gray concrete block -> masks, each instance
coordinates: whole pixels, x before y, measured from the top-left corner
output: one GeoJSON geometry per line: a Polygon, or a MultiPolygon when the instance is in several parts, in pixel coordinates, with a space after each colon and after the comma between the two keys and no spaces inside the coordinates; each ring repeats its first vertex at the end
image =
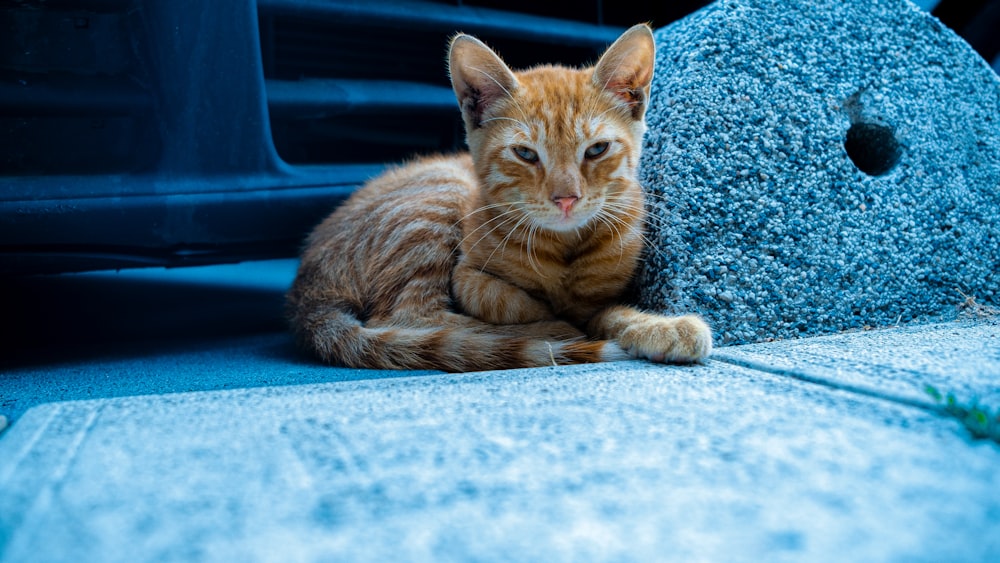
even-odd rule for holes
{"type": "Polygon", "coordinates": [[[641,176],[652,195],[651,248],[640,286],[640,304],[655,310],[700,312],[714,326],[720,344],[735,344],[947,318],[966,293],[995,306],[1000,295],[1000,79],[970,47],[931,16],[903,0],[848,2],[837,0],[722,0],[657,32],[658,59],[648,115],[649,129],[641,176]]]}
{"type": "Polygon", "coordinates": [[[408,378],[57,403],[32,408],[0,440],[0,558],[4,563],[62,561],[468,561],[473,560],[550,561],[695,560],[718,561],[988,561],[1000,558],[1000,449],[991,444],[971,444],[956,423],[921,410],[717,362],[691,369],[632,363],[408,378]]]}

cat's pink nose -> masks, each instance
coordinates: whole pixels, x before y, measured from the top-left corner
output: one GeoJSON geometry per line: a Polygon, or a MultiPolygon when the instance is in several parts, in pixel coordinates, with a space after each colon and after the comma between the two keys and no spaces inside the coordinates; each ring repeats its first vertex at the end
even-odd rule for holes
{"type": "Polygon", "coordinates": [[[561,210],[564,214],[568,214],[573,205],[577,202],[579,198],[575,196],[558,197],[558,196],[552,199],[561,210]]]}

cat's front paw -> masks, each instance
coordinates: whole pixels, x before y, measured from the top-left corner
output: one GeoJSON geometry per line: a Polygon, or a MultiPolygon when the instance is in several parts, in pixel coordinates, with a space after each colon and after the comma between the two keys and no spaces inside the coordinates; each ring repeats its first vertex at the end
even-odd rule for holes
{"type": "Polygon", "coordinates": [[[708,357],[712,350],[712,336],[711,329],[700,317],[693,315],[678,317],[650,316],[624,329],[618,339],[618,345],[632,356],[658,362],[681,363],[693,363],[708,357]]]}

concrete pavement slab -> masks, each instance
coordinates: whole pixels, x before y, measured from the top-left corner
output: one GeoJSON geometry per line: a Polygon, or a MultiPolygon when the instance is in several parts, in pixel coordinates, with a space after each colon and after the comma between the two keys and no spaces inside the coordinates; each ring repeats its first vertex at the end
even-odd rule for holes
{"type": "Polygon", "coordinates": [[[817,381],[833,386],[858,390],[907,402],[934,404],[933,400],[924,389],[929,384],[943,393],[952,393],[963,401],[977,400],[986,406],[1000,407],[1000,317],[983,319],[847,333],[829,336],[722,348],[716,351],[714,358],[740,365],[817,381]]]}
{"type": "Polygon", "coordinates": [[[32,408],[0,440],[0,558],[3,562],[201,560],[230,561],[408,560],[423,561],[511,560],[858,561],[988,561],[1000,558],[1000,448],[990,442],[970,442],[957,423],[927,411],[713,360],[708,365],[686,368],[627,363],[457,375],[443,375],[56,403],[32,408]]]}

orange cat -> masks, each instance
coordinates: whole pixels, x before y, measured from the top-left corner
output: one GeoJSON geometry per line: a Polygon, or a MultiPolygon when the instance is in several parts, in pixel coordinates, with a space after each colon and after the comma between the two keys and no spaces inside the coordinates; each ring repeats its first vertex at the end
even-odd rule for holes
{"type": "Polygon", "coordinates": [[[353,367],[465,371],[644,358],[656,361],[691,363],[709,355],[713,341],[708,326],[697,316],[663,317],[617,304],[641,257],[645,217],[644,196],[636,177],[645,125],[644,116],[653,70],[655,48],[650,28],[640,24],[623,33],[593,67],[579,70],[546,65],[515,73],[488,47],[468,34],[452,39],[449,56],[451,80],[463,115],[470,154],[426,158],[403,165],[369,182],[315,229],[308,240],[296,279],[288,295],[290,322],[300,342],[326,362],[353,367]]]}

